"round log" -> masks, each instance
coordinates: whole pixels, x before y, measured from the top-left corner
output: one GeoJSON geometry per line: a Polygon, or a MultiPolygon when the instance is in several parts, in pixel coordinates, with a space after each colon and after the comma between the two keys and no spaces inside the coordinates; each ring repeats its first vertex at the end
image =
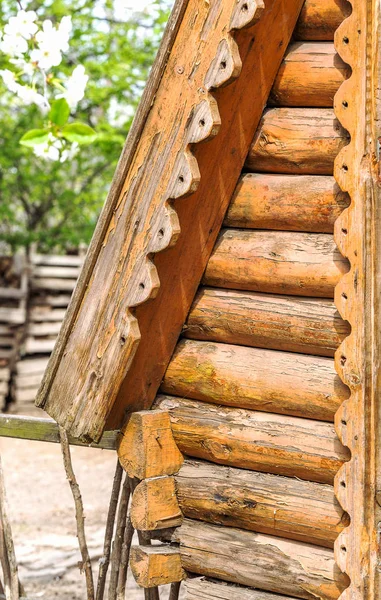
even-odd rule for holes
{"type": "Polygon", "coordinates": [[[333,107],[333,98],[343,81],[349,77],[351,72],[350,67],[344,63],[335,50],[333,43],[327,42],[299,42],[290,44],[279,69],[269,97],[269,104],[277,106],[300,107],[333,107]]]}
{"type": "Polygon", "coordinates": [[[349,135],[342,127],[336,118],[332,109],[306,108],[274,108],[266,111],[263,115],[247,157],[246,168],[250,171],[257,171],[275,173],[332,175],[334,162],[338,153],[349,141],[349,135]]]}
{"type": "Polygon", "coordinates": [[[174,438],[181,452],[189,456],[220,464],[303,479],[309,481],[332,484],[336,473],[342,464],[350,458],[350,451],[341,444],[335,432],[333,425],[313,420],[274,414],[221,407],[206,403],[170,396],[158,396],[155,407],[169,411],[174,438]]]}
{"type": "Polygon", "coordinates": [[[333,177],[327,176],[279,175],[255,173],[250,173],[242,176],[238,184],[230,204],[224,223],[228,227],[281,230],[322,233],[333,233],[334,223],[341,213],[349,204],[349,198],[347,194],[341,191],[333,177]]]}
{"type": "Polygon", "coordinates": [[[350,332],[350,325],[342,320],[332,300],[264,294],[250,292],[201,287],[196,296],[182,334],[188,338],[200,340],[221,342],[246,346],[264,348],[332,357],[339,344],[350,332]]]}
{"type": "Polygon", "coordinates": [[[349,519],[335,498],[332,486],[297,480],[289,478],[216,465],[202,461],[187,460],[175,478],[179,505],[185,517],[231,527],[239,528],[320,545],[332,548],[337,535],[349,524],[349,519]]]}
{"type": "Polygon", "coordinates": [[[337,600],[349,583],[349,578],[339,570],[335,562],[332,550],[262,534],[258,534],[238,529],[222,527],[186,519],[181,527],[176,529],[173,538],[180,543],[181,562],[187,571],[269,591],[294,596],[307,600],[337,600]]]}
{"type": "Polygon", "coordinates": [[[324,40],[333,41],[335,31],[346,17],[351,13],[351,8],[350,3],[345,0],[305,0],[293,35],[296,40],[324,40]]]}
{"type": "Polygon", "coordinates": [[[271,413],[292,415],[333,422],[336,411],[348,396],[348,389],[337,376],[332,359],[254,348],[188,340],[182,340],[178,345],[166,372],[161,388],[163,392],[173,395],[186,397],[219,405],[259,410],[271,413]]]}
{"type": "Polygon", "coordinates": [[[228,229],[221,232],[208,263],[203,280],[204,284],[209,286],[279,294],[333,298],[335,285],[349,269],[349,263],[340,253],[336,247],[332,235],[286,232],[251,231],[247,230],[228,229]]]}

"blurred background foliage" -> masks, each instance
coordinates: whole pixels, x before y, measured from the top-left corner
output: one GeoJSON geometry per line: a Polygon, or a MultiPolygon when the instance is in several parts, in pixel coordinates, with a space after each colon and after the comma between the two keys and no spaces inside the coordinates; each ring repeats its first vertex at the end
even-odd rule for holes
{"type": "MultiPolygon", "coordinates": [[[[36,11],[39,19],[51,19],[55,24],[65,15],[72,15],[73,30],[69,50],[59,68],[65,74],[70,74],[77,63],[83,64],[89,77],[85,97],[80,103],[77,114],[81,120],[97,130],[98,137],[95,143],[82,147],[74,158],[63,163],[45,160],[37,157],[27,148],[20,145],[19,140],[28,129],[41,127],[41,113],[36,105],[16,107],[0,78],[0,231],[1,251],[15,252],[20,247],[29,248],[33,242],[39,252],[71,252],[81,244],[89,242],[150,69],[158,48],[170,10],[170,0],[39,0],[18,3],[13,0],[3,0],[0,4],[0,29],[2,30],[10,15],[15,14],[20,7],[36,11]]],[[[0,69],[6,66],[0,52],[0,69]]]]}

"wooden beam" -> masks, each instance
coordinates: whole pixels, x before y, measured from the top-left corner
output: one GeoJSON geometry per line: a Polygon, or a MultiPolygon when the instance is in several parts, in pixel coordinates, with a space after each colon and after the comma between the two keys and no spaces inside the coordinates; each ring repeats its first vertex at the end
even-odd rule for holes
{"type": "Polygon", "coordinates": [[[333,302],[329,300],[266,294],[250,292],[201,287],[196,296],[183,331],[183,336],[193,339],[218,342],[323,356],[333,357],[338,345],[350,331],[348,324],[340,317],[333,302]]]}
{"type": "Polygon", "coordinates": [[[349,198],[339,187],[332,176],[279,175],[255,173],[249,173],[242,176],[236,188],[224,221],[225,227],[309,232],[316,233],[333,233],[334,222],[349,203],[349,198]]]}
{"type": "Polygon", "coordinates": [[[349,141],[348,134],[335,118],[333,109],[305,108],[271,108],[264,113],[247,157],[245,165],[247,170],[274,173],[317,175],[333,175],[334,161],[338,153],[349,141]]]}
{"type": "Polygon", "coordinates": [[[165,393],[232,407],[252,409],[280,414],[286,414],[333,422],[335,413],[341,404],[348,396],[348,388],[340,382],[335,371],[333,360],[270,350],[190,340],[181,340],[178,345],[166,373],[161,389],[165,393]]]}
{"type": "Polygon", "coordinates": [[[132,499],[130,513],[132,524],[136,530],[145,531],[150,531],[163,529],[181,525],[183,518],[177,499],[175,481],[174,477],[158,477],[146,479],[139,483],[134,492],[132,499]]]}
{"type": "Polygon", "coordinates": [[[127,168],[123,157],[117,180],[97,229],[76,292],[39,395],[39,404],[75,435],[99,438],[123,379],[129,372],[111,422],[122,424],[126,412],[149,407],[152,402],[201,278],[277,71],[290,38],[303,0],[267,0],[265,11],[259,1],[232,3],[226,0],[201,3],[197,0],[189,0],[171,51],[161,72],[161,80],[150,97],[150,112],[141,128],[140,139],[130,151],[127,168]],[[176,203],[177,218],[167,202],[186,193],[193,192],[186,201],[176,203]],[[167,247],[179,234],[179,223],[182,232],[174,247],[155,256],[155,266],[147,257],[167,247]],[[233,39],[230,29],[253,23],[262,12],[261,19],[253,27],[238,32],[233,39]],[[219,135],[205,144],[192,145],[215,134],[219,127],[219,135]],[[247,94],[248,81],[256,81],[254,93],[247,94]],[[214,91],[212,97],[208,91],[227,83],[231,85],[214,91]],[[154,295],[158,296],[149,304],[143,302],[154,295]],[[238,79],[230,83],[240,72],[238,79]],[[191,143],[193,156],[188,147],[191,143]]]}
{"type": "Polygon", "coordinates": [[[143,411],[132,414],[122,433],[118,448],[118,455],[121,464],[131,478],[135,477],[141,480],[152,477],[157,477],[165,475],[171,475],[177,472],[181,466],[183,458],[173,438],[169,414],[165,411],[155,410],[157,411],[143,411]]]}
{"type": "Polygon", "coordinates": [[[183,580],[185,575],[181,563],[180,553],[178,549],[174,547],[162,545],[163,546],[135,546],[131,547],[130,562],[131,569],[137,584],[144,588],[150,588],[177,582],[183,580]]]}
{"type": "Polygon", "coordinates": [[[185,585],[185,600],[237,600],[237,598],[240,600],[296,600],[296,598],[291,598],[290,596],[276,595],[259,590],[249,589],[250,588],[234,585],[230,585],[225,582],[211,581],[205,578],[191,578],[186,580],[185,585]]]}
{"type": "MultiPolygon", "coordinates": [[[[60,442],[58,425],[51,418],[29,417],[14,415],[0,414],[0,436],[11,438],[58,443],[60,442]]],[[[98,443],[84,443],[77,439],[69,435],[69,443],[73,445],[84,446],[112,450],[116,450],[119,431],[106,431],[98,443]]]]}
{"type": "Polygon", "coordinates": [[[159,396],[154,406],[169,412],[173,434],[177,445],[184,454],[219,464],[294,477],[309,481],[332,484],[338,469],[350,456],[349,451],[341,445],[331,424],[305,419],[225,407],[169,396],[159,396]]]}
{"type": "Polygon", "coordinates": [[[317,107],[329,108],[333,107],[333,98],[339,87],[350,74],[350,68],[340,58],[335,51],[333,43],[319,42],[309,42],[301,43],[292,43],[288,48],[279,70],[269,98],[269,104],[274,106],[317,107]]]}
{"type": "Polygon", "coordinates": [[[351,4],[346,0],[306,0],[304,4],[294,32],[295,39],[302,40],[324,40],[333,41],[335,31],[346,17],[351,13],[351,4]]]}
{"type": "Polygon", "coordinates": [[[188,572],[220,579],[277,593],[289,595],[307,600],[337,600],[348,584],[348,578],[337,568],[332,550],[298,542],[232,528],[228,528],[203,523],[198,521],[185,519],[183,525],[175,530],[173,540],[180,543],[181,563],[188,572]]]}
{"type": "Polygon", "coordinates": [[[185,517],[225,526],[254,531],[332,548],[337,535],[348,525],[349,520],[335,498],[332,486],[243,469],[221,466],[204,461],[186,459],[178,474],[174,476],[179,506],[185,517]]]}
{"type": "Polygon", "coordinates": [[[340,535],[336,543],[335,555],[338,565],[350,578],[350,585],[342,596],[342,600],[357,598],[368,600],[381,597],[380,553],[381,491],[381,305],[380,298],[381,258],[380,130],[381,116],[381,9],[379,0],[367,0],[352,3],[352,13],[342,24],[335,34],[335,46],[342,59],[350,65],[353,74],[340,88],[335,98],[335,115],[350,134],[350,143],[341,151],[335,162],[335,177],[340,187],[350,195],[351,203],[335,223],[335,239],[342,253],[350,261],[351,269],[340,281],[335,291],[335,301],[340,314],[351,324],[351,335],[344,340],[336,354],[336,367],[340,376],[350,389],[351,394],[336,414],[337,432],[341,440],[351,450],[351,461],[336,475],[335,488],[339,502],[350,515],[351,523],[340,535]]]}
{"type": "Polygon", "coordinates": [[[332,235],[326,234],[313,234],[294,232],[273,232],[227,229],[222,231],[208,263],[203,279],[204,285],[234,289],[239,289],[279,294],[333,298],[335,287],[341,276],[349,270],[349,263],[338,251],[332,235]]]}

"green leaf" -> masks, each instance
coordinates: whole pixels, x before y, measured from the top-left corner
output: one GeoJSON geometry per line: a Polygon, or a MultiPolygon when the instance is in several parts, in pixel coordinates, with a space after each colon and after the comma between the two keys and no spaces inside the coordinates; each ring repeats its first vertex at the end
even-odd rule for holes
{"type": "Polygon", "coordinates": [[[62,135],[68,140],[72,142],[76,142],[79,144],[89,144],[95,141],[97,134],[94,129],[87,125],[86,124],[77,122],[65,126],[62,130],[62,135]]]}
{"type": "Polygon", "coordinates": [[[48,116],[51,122],[61,127],[67,123],[70,113],[70,108],[65,98],[61,98],[54,101],[53,102],[48,116]]]}
{"type": "Polygon", "coordinates": [[[33,147],[40,144],[44,143],[48,141],[49,135],[49,130],[43,129],[32,129],[25,133],[20,140],[20,144],[29,147],[33,147]]]}

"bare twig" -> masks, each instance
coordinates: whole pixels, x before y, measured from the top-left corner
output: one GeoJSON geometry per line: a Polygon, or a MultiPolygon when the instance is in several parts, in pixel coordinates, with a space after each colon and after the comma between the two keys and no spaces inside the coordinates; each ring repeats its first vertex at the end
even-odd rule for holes
{"type": "MultiPolygon", "coordinates": [[[[6,566],[8,581],[4,581],[7,599],[9,594],[10,600],[19,600],[19,587],[18,570],[10,522],[8,515],[8,505],[5,488],[1,457],[0,458],[0,515],[3,543],[2,548],[4,555],[4,563],[2,559],[3,568],[6,566]]],[[[5,572],[3,572],[4,578],[6,577],[5,572]]]]}
{"type": "Polygon", "coordinates": [[[117,589],[122,550],[126,525],[128,506],[130,495],[130,481],[128,476],[126,473],[119,504],[116,526],[116,530],[113,545],[111,564],[111,570],[108,596],[108,600],[116,600],[117,589]]]}
{"type": "Polygon", "coordinates": [[[130,517],[128,517],[126,526],[124,534],[119,571],[117,590],[117,600],[125,600],[125,593],[130,552],[134,531],[130,517]]]}
{"type": "Polygon", "coordinates": [[[180,590],[181,582],[175,582],[177,583],[172,583],[171,586],[168,600],[178,600],[180,590]]]}
{"type": "Polygon", "coordinates": [[[103,555],[99,562],[99,569],[96,596],[96,600],[103,600],[107,573],[109,565],[110,559],[112,541],[115,523],[115,519],[119,497],[123,472],[122,467],[117,458],[117,464],[114,476],[113,484],[110,501],[106,525],[105,532],[103,555]]]}
{"type": "Polygon", "coordinates": [[[69,444],[66,431],[61,427],[59,427],[61,446],[63,456],[63,460],[67,479],[70,485],[75,505],[76,520],[77,526],[77,534],[82,560],[81,569],[85,571],[87,594],[87,600],[94,600],[95,596],[94,591],[94,586],[91,562],[88,550],[86,539],[84,522],[85,518],[81,493],[73,469],[69,444]]]}

